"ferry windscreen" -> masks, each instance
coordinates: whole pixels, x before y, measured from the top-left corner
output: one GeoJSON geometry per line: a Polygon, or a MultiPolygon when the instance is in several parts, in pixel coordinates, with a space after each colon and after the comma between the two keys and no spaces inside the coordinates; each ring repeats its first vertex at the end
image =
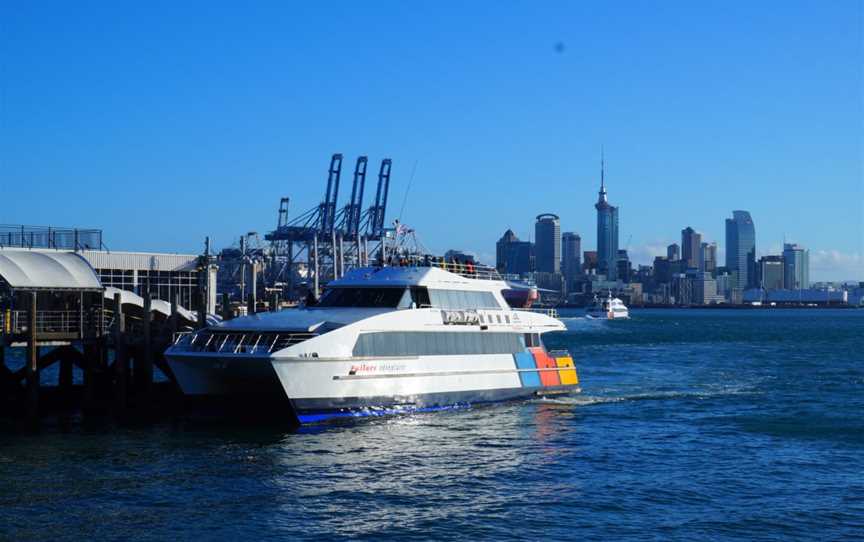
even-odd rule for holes
{"type": "Polygon", "coordinates": [[[344,307],[367,308],[395,308],[399,306],[405,292],[405,288],[331,288],[326,290],[316,306],[321,307],[344,307]]]}

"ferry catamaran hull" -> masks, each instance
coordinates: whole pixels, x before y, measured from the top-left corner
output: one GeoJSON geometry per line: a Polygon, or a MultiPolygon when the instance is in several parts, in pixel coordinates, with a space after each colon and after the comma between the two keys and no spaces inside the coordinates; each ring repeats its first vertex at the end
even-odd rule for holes
{"type": "Polygon", "coordinates": [[[530,352],[511,355],[481,355],[468,358],[461,356],[439,356],[365,361],[272,359],[273,367],[300,421],[307,423],[335,417],[360,416],[415,410],[426,410],[511,400],[570,392],[579,382],[571,357],[562,353],[553,357],[539,347],[530,352]]]}
{"type": "Polygon", "coordinates": [[[512,309],[504,302],[501,291],[509,287],[501,280],[473,280],[436,268],[370,268],[356,270],[330,285],[331,295],[325,295],[320,306],[238,318],[182,338],[165,354],[185,394],[193,396],[242,397],[244,402],[277,396],[291,406],[291,417],[303,424],[330,418],[370,415],[411,410],[426,410],[578,391],[578,378],[572,360],[567,352],[547,353],[539,338],[545,332],[565,330],[563,323],[548,314],[512,309]]]}

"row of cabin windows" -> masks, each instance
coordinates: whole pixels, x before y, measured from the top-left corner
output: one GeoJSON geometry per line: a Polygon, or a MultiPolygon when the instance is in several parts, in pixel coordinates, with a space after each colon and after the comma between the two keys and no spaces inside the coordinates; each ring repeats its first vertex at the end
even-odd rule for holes
{"type": "Polygon", "coordinates": [[[498,303],[493,293],[454,290],[428,289],[424,287],[396,288],[383,288],[363,287],[359,288],[335,287],[327,290],[316,305],[320,307],[386,308],[405,308],[429,306],[451,310],[479,309],[500,308],[498,303]]]}
{"type": "Polygon", "coordinates": [[[360,335],[353,349],[353,356],[358,357],[419,356],[432,355],[511,354],[524,352],[527,346],[540,346],[539,334],[496,333],[491,332],[373,332],[360,335]]]}

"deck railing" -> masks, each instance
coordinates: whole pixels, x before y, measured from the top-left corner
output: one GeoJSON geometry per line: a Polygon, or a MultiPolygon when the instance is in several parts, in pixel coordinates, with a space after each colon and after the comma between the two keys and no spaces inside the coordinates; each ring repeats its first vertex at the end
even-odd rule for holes
{"type": "Polygon", "coordinates": [[[387,263],[391,267],[436,267],[459,275],[465,278],[484,280],[503,280],[496,268],[481,264],[471,264],[455,262],[447,262],[442,258],[410,256],[408,257],[394,257],[387,263]]]}

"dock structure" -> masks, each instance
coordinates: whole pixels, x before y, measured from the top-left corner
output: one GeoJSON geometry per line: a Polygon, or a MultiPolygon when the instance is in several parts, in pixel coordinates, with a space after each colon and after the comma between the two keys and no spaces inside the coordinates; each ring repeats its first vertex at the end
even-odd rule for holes
{"type": "Polygon", "coordinates": [[[381,160],[374,202],[364,212],[363,205],[368,157],[358,156],[354,170],[350,199],[341,209],[338,202],[343,156],[337,153],[331,156],[324,199],[320,204],[290,220],[288,213],[289,198],[281,198],[276,229],[264,236],[272,245],[273,272],[267,282],[282,285],[281,293],[285,299],[296,299],[303,296],[296,279],[305,279],[304,288],[317,296],[322,286],[329,280],[342,276],[348,268],[367,264],[384,245],[382,241],[387,235],[385,220],[390,184],[392,161],[388,158],[381,160]],[[370,242],[374,246],[370,252],[370,242]]]}
{"type": "Polygon", "coordinates": [[[169,384],[173,381],[173,376],[162,355],[176,332],[196,328],[201,316],[172,302],[157,299],[147,290],[143,295],[103,285],[95,271],[81,254],[70,251],[2,248],[0,252],[0,416],[36,421],[45,410],[42,399],[50,394],[63,407],[80,408],[85,412],[109,411],[124,416],[129,407],[148,406],[152,398],[155,367],[165,375],[169,384]],[[59,363],[56,386],[48,386],[42,377],[45,370],[59,363]],[[76,367],[82,376],[77,384],[74,377],[76,367]]]}

